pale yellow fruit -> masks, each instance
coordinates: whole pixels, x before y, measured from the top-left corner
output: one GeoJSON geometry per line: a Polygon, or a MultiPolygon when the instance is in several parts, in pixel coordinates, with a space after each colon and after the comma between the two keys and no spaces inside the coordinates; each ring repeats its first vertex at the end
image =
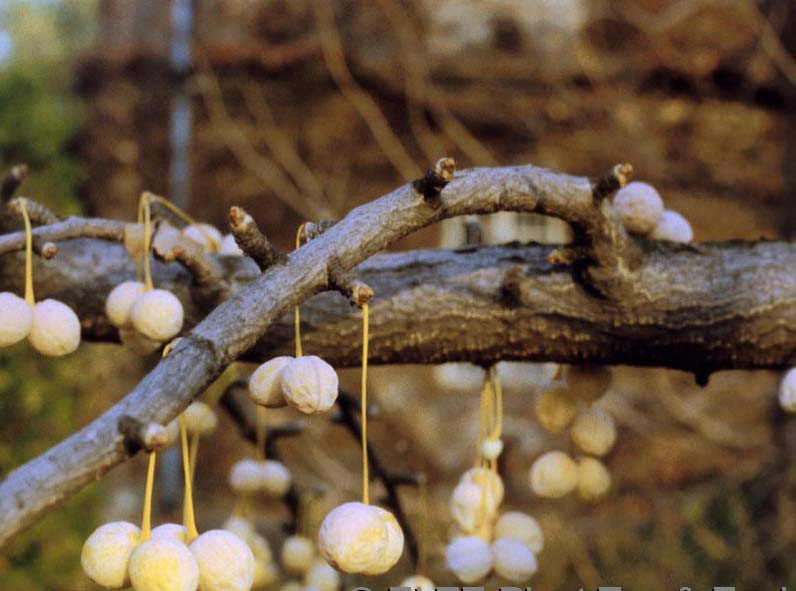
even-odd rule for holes
{"type": "Polygon", "coordinates": [[[561,387],[553,387],[542,392],[537,396],[534,402],[534,411],[538,422],[544,429],[552,433],[558,433],[565,429],[572,421],[577,413],[578,403],[569,393],[568,389],[561,387]]]}
{"type": "Polygon", "coordinates": [[[473,533],[479,530],[484,523],[491,523],[496,513],[498,505],[495,494],[486,488],[471,481],[460,481],[452,492],[449,504],[449,509],[456,522],[464,532],[473,533]]]}
{"type": "Polygon", "coordinates": [[[529,477],[530,485],[534,493],[539,496],[549,498],[560,498],[572,492],[578,484],[578,467],[574,460],[562,451],[550,451],[539,457],[531,467],[529,477]]]}
{"type": "Polygon", "coordinates": [[[492,551],[494,563],[494,569],[497,575],[513,583],[526,583],[538,569],[538,564],[534,554],[527,545],[518,540],[510,538],[498,538],[492,545],[492,551]]]}
{"type": "Polygon", "coordinates": [[[663,201],[655,188],[644,182],[633,181],[617,192],[612,205],[628,231],[637,234],[646,235],[652,232],[659,222],[664,210],[663,201]]]}
{"type": "Polygon", "coordinates": [[[163,343],[144,336],[131,327],[123,327],[119,329],[119,334],[122,345],[136,354],[142,356],[146,356],[157,350],[163,343]]]}
{"type": "Polygon", "coordinates": [[[273,559],[273,554],[267,539],[259,533],[252,531],[246,538],[237,534],[236,535],[248,543],[253,553],[256,560],[267,562],[271,562],[273,559]]]}
{"type": "Polygon", "coordinates": [[[785,375],[780,385],[778,396],[779,404],[783,411],[790,413],[796,413],[796,368],[791,368],[785,375]]]}
{"type": "Polygon", "coordinates": [[[251,376],[249,382],[249,394],[253,401],[257,404],[271,408],[275,408],[284,407],[287,403],[282,393],[282,384],[281,386],[282,370],[295,358],[287,356],[279,356],[268,361],[260,365],[251,376]]]}
{"type": "Polygon", "coordinates": [[[237,462],[232,466],[229,476],[229,484],[234,491],[241,494],[253,494],[258,492],[263,488],[264,466],[262,462],[251,459],[245,459],[237,462]]]}
{"type": "Polygon", "coordinates": [[[577,494],[580,499],[590,502],[598,500],[604,496],[610,488],[611,484],[611,478],[608,470],[603,463],[596,459],[587,457],[580,460],[578,467],[578,475],[577,494]]]}
{"type": "Polygon", "coordinates": [[[194,401],[184,410],[184,418],[187,432],[191,435],[197,435],[201,437],[205,437],[213,433],[216,429],[218,425],[218,419],[216,414],[212,407],[205,403],[200,401],[194,401]]]}
{"type": "Polygon", "coordinates": [[[255,558],[255,565],[254,576],[252,586],[252,590],[257,591],[262,590],[270,587],[278,581],[280,573],[278,567],[272,562],[255,558]]]}
{"type": "Polygon", "coordinates": [[[338,377],[333,368],[319,357],[315,356],[304,356],[290,361],[281,371],[281,386],[284,397],[288,404],[306,414],[312,414],[328,411],[334,404],[338,395],[338,377]]]}
{"type": "Polygon", "coordinates": [[[503,502],[505,489],[502,479],[497,473],[485,468],[478,467],[467,470],[460,478],[460,482],[470,482],[480,486],[486,484],[489,492],[494,496],[495,504],[499,505],[503,502]]]}
{"type": "Polygon", "coordinates": [[[610,369],[604,366],[588,364],[580,364],[567,367],[566,378],[569,394],[576,399],[589,403],[594,402],[606,394],[610,387],[612,382],[612,374],[610,369]]]}
{"type": "Polygon", "coordinates": [[[663,240],[681,243],[690,243],[693,239],[693,230],[686,218],[677,212],[670,210],[664,210],[658,223],[652,232],[651,237],[656,240],[663,240]]]}
{"type": "Polygon", "coordinates": [[[606,412],[600,409],[590,408],[581,411],[575,419],[571,433],[572,439],[579,449],[588,454],[599,456],[605,455],[613,446],[616,440],[617,433],[613,418],[606,412]]]}
{"type": "Polygon", "coordinates": [[[435,585],[430,579],[422,575],[416,574],[417,575],[412,575],[406,578],[400,583],[399,587],[407,587],[413,590],[426,591],[435,591],[435,585]]]}
{"type": "Polygon", "coordinates": [[[281,562],[286,571],[293,574],[302,574],[308,571],[311,567],[315,558],[315,547],[311,540],[303,536],[298,535],[294,535],[287,538],[284,543],[281,550],[281,562]]]}
{"type": "Polygon", "coordinates": [[[494,531],[495,538],[510,538],[518,540],[526,544],[535,555],[542,550],[544,545],[544,536],[541,527],[536,519],[529,515],[519,512],[506,512],[500,516],[495,524],[494,531]]]}
{"type": "Polygon", "coordinates": [[[304,585],[300,581],[292,580],[286,582],[282,584],[279,591],[304,591],[304,585]]]}
{"type": "Polygon", "coordinates": [[[131,311],[135,301],[145,290],[145,285],[137,281],[126,281],[117,285],[112,289],[107,298],[105,304],[105,311],[111,323],[118,328],[130,326],[131,322],[131,311]]]}
{"type": "Polygon", "coordinates": [[[384,522],[387,533],[387,542],[384,553],[378,560],[363,571],[363,574],[374,576],[380,575],[391,569],[398,561],[402,555],[404,543],[404,534],[393,514],[386,510],[380,507],[374,506],[373,508],[384,522]]]}
{"type": "Polygon", "coordinates": [[[261,470],[262,472],[262,480],[261,487],[263,492],[274,497],[281,497],[285,495],[290,488],[292,481],[292,477],[288,468],[283,464],[275,460],[265,460],[262,464],[261,470]]]}
{"type": "Polygon", "coordinates": [[[230,256],[241,256],[244,254],[238,245],[233,234],[227,234],[223,236],[219,250],[219,254],[230,256]]]}
{"type": "Polygon", "coordinates": [[[494,460],[498,458],[502,452],[504,445],[502,439],[485,439],[481,445],[481,454],[485,460],[494,460]]]}
{"type": "Polygon", "coordinates": [[[31,344],[38,352],[48,356],[61,356],[74,352],[80,344],[81,332],[80,322],[77,316],[69,306],[53,299],[47,299],[36,304],[33,309],[32,326],[28,338],[31,344]]]}
{"type": "Polygon", "coordinates": [[[341,581],[340,573],[323,560],[316,560],[306,574],[305,581],[307,586],[316,588],[320,591],[338,591],[341,581]]]}
{"type": "Polygon", "coordinates": [[[493,565],[493,556],[489,544],[477,536],[467,536],[455,540],[448,545],[446,551],[446,566],[456,577],[461,583],[472,584],[482,580],[489,574],[493,565]]]}
{"type": "Polygon", "coordinates": [[[199,536],[190,544],[189,549],[195,558],[199,568],[199,591],[250,591],[254,579],[255,561],[253,553],[248,545],[236,535],[228,531],[218,529],[205,532],[199,536]]]}
{"type": "Polygon", "coordinates": [[[201,246],[208,253],[218,252],[222,242],[222,236],[220,231],[215,227],[209,224],[201,223],[189,225],[182,229],[183,236],[193,241],[201,246]]]}
{"type": "Polygon", "coordinates": [[[138,545],[130,556],[129,567],[130,582],[135,591],[197,591],[199,582],[199,568],[193,555],[185,545],[175,540],[168,538],[151,539],[138,545]]]}
{"type": "Polygon", "coordinates": [[[33,310],[31,305],[27,303],[25,299],[21,298],[10,292],[0,293],[0,347],[5,347],[13,345],[21,341],[28,336],[31,331],[33,323],[33,310]]]}
{"type": "Polygon", "coordinates": [[[387,548],[389,534],[383,518],[369,505],[357,502],[349,502],[338,506],[327,514],[321,525],[318,537],[318,545],[322,556],[333,567],[348,573],[362,573],[380,560],[387,548]]]}
{"type": "Polygon", "coordinates": [[[130,315],[133,327],[144,336],[155,341],[164,342],[173,338],[179,333],[183,326],[184,312],[182,304],[178,298],[168,291],[160,289],[152,289],[139,296],[133,305],[130,315]]]}
{"type": "Polygon", "coordinates": [[[165,523],[156,527],[151,530],[151,539],[168,538],[176,540],[184,544],[186,541],[186,528],[182,525],[171,523],[165,523]]]}
{"type": "Polygon", "coordinates": [[[81,553],[81,565],[86,575],[97,584],[108,589],[119,589],[129,586],[128,565],[131,555],[139,541],[140,535],[140,528],[128,522],[113,522],[102,525],[91,534],[84,544],[81,553]]]}
{"type": "MultiPolygon", "coordinates": [[[[252,547],[253,552],[255,547],[252,544],[252,537],[255,535],[254,526],[251,521],[245,518],[236,516],[231,516],[226,520],[222,526],[222,529],[232,532],[240,538],[249,542],[252,547]]],[[[270,547],[268,553],[270,561],[270,547]]],[[[255,556],[257,555],[255,551],[255,556]]]]}

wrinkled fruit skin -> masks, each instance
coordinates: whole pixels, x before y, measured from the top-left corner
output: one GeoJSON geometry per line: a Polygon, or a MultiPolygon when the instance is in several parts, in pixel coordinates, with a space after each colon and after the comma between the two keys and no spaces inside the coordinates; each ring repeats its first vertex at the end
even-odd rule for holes
{"type": "Polygon", "coordinates": [[[108,589],[119,589],[129,586],[128,565],[132,553],[138,543],[140,536],[140,528],[128,522],[113,522],[101,526],[91,534],[84,544],[81,554],[81,565],[86,575],[97,584],[108,589]]]}
{"type": "Polygon", "coordinates": [[[4,292],[0,294],[0,347],[5,347],[13,345],[25,339],[31,332],[33,321],[33,308],[23,299],[10,292],[4,292]]]}
{"type": "Polygon", "coordinates": [[[199,570],[199,591],[249,591],[253,583],[255,570],[255,559],[250,547],[236,535],[226,530],[210,530],[200,535],[190,544],[189,549],[196,560],[199,570]]]}
{"type": "Polygon", "coordinates": [[[356,502],[349,502],[338,506],[327,514],[321,525],[318,537],[318,547],[324,559],[335,568],[351,574],[362,573],[380,560],[386,550],[388,541],[388,531],[383,519],[371,506],[356,502]]]}
{"type": "Polygon", "coordinates": [[[33,311],[32,327],[28,338],[33,347],[43,355],[52,356],[61,356],[74,352],[80,344],[81,332],[80,322],[77,316],[69,306],[53,299],[48,299],[36,304],[33,311]]]}
{"type": "Polygon", "coordinates": [[[160,342],[164,342],[176,336],[182,328],[184,317],[183,307],[179,299],[167,290],[154,289],[144,293],[136,299],[131,311],[132,324],[137,331],[148,338],[160,342]]]}
{"type": "Polygon", "coordinates": [[[251,376],[249,382],[249,392],[250,396],[255,403],[266,407],[273,408],[284,407],[287,403],[283,395],[281,382],[282,376],[282,370],[295,358],[287,356],[279,356],[268,361],[260,365],[251,376]]]}
{"type": "Polygon", "coordinates": [[[145,286],[143,283],[136,281],[126,281],[117,285],[112,289],[107,298],[105,304],[105,311],[111,323],[118,328],[126,327],[130,326],[131,322],[130,314],[136,299],[145,292],[145,286]]]}
{"type": "Polygon", "coordinates": [[[199,568],[193,555],[185,545],[173,539],[162,538],[160,539],[151,539],[138,545],[130,556],[129,569],[130,580],[134,591],[197,591],[199,582],[199,568]]]}
{"type": "Polygon", "coordinates": [[[387,535],[387,543],[384,552],[379,560],[363,571],[363,574],[375,576],[385,573],[393,567],[398,561],[402,555],[404,543],[404,535],[395,517],[388,511],[380,507],[373,506],[373,508],[385,524],[387,535]]]}
{"type": "Polygon", "coordinates": [[[293,360],[282,370],[281,384],[284,397],[288,404],[306,414],[326,412],[333,406],[337,398],[339,385],[338,376],[330,365],[317,356],[305,356],[293,360]]]}
{"type": "Polygon", "coordinates": [[[182,525],[171,523],[166,523],[152,529],[151,534],[151,538],[154,539],[166,538],[175,540],[185,544],[186,540],[186,528],[182,525]]]}

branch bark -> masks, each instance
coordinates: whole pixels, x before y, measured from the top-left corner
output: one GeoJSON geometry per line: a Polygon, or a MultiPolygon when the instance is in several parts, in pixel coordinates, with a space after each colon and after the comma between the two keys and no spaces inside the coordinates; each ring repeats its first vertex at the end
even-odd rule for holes
{"type": "MultiPolygon", "coordinates": [[[[640,244],[628,238],[605,201],[595,202],[589,179],[556,174],[530,166],[473,170],[458,173],[431,203],[409,184],[355,210],[276,265],[250,281],[196,324],[130,394],[84,429],[9,474],[0,485],[0,545],[43,513],[129,456],[117,423],[124,414],[144,422],[167,422],[180,412],[230,363],[248,352],[273,354],[285,346],[278,322],[293,306],[326,289],[332,260],[344,273],[405,235],[448,217],[508,210],[545,213],[569,220],[591,259],[578,269],[550,266],[543,247],[484,249],[469,253],[427,251],[378,257],[357,270],[374,290],[371,353],[374,362],[388,363],[466,359],[487,363],[499,359],[538,359],[671,365],[670,357],[683,368],[775,367],[796,361],[792,327],[796,325],[796,280],[789,272],[796,263],[796,246],[790,244],[718,245],[699,248],[640,244]],[[504,302],[502,286],[507,267],[525,267],[525,275],[512,277],[520,301],[504,302]]],[[[305,347],[339,365],[354,365],[359,343],[350,310],[335,312],[338,303],[348,307],[340,296],[327,295],[305,305],[305,347]]],[[[190,275],[177,265],[155,265],[159,285],[167,287],[169,277],[190,312],[189,319],[196,323],[204,314],[190,301],[190,275]]],[[[74,253],[94,272],[114,248],[97,257],[89,240],[76,240],[74,253]]],[[[37,290],[46,291],[46,270],[56,275],[64,264],[65,243],[56,261],[37,261],[37,290]]],[[[37,229],[43,240],[61,240],[79,221],[69,220],[37,229]]],[[[107,288],[133,273],[130,262],[114,277],[97,277],[107,288]]],[[[18,249],[19,234],[0,237],[0,254],[18,249]]],[[[123,226],[96,225],[118,242],[123,226]]],[[[19,265],[19,255],[2,258],[3,278],[9,277],[5,267],[19,265]]],[[[229,272],[240,271],[247,262],[221,259],[229,272]]],[[[108,291],[90,293],[84,285],[81,292],[96,305],[108,291]]],[[[246,282],[237,275],[229,277],[231,287],[246,282]]],[[[91,322],[84,317],[87,334],[93,331],[91,322]]]]}

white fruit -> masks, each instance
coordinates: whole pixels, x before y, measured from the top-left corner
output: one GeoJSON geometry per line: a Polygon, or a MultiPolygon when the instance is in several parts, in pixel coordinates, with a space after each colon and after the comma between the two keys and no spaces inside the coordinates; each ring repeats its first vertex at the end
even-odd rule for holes
{"type": "Polygon", "coordinates": [[[399,587],[408,587],[413,590],[426,591],[435,591],[435,585],[430,579],[422,575],[413,575],[406,578],[400,583],[399,587]]]}
{"type": "Polygon", "coordinates": [[[305,581],[307,586],[316,588],[320,591],[338,591],[341,581],[340,573],[323,560],[316,560],[306,574],[305,581]]]}
{"type": "Polygon", "coordinates": [[[253,494],[259,492],[263,486],[264,478],[263,463],[252,459],[245,459],[237,462],[232,466],[229,476],[229,484],[234,491],[241,494],[253,494]]]}
{"type": "Polygon", "coordinates": [[[32,326],[28,338],[33,347],[42,354],[49,356],[61,356],[74,352],[80,344],[81,330],[80,322],[77,316],[69,306],[53,299],[47,299],[36,304],[33,309],[32,326]]]}
{"type": "Polygon", "coordinates": [[[268,588],[278,581],[279,577],[279,570],[276,565],[272,562],[259,559],[255,559],[255,564],[254,577],[252,585],[252,589],[255,591],[268,588]]]}
{"type": "Polygon", "coordinates": [[[195,401],[190,404],[184,412],[184,418],[187,431],[189,435],[197,435],[201,437],[205,437],[213,433],[216,429],[218,425],[218,419],[214,410],[206,403],[199,401],[195,401]]]}
{"type": "Polygon", "coordinates": [[[286,571],[293,574],[302,574],[308,571],[312,565],[315,558],[315,547],[311,540],[303,536],[298,535],[294,535],[287,538],[282,546],[281,555],[281,562],[286,571]]]}
{"type": "Polygon", "coordinates": [[[494,561],[494,568],[497,575],[513,583],[526,583],[538,569],[538,564],[534,554],[527,545],[518,540],[510,538],[498,538],[492,545],[492,550],[494,561]]]}
{"type": "Polygon", "coordinates": [[[219,254],[230,256],[241,256],[244,254],[236,242],[235,237],[231,234],[227,234],[223,236],[219,250],[219,254]]]}
{"type": "Polygon", "coordinates": [[[255,403],[264,406],[272,408],[284,407],[287,403],[282,393],[282,384],[281,386],[282,370],[295,358],[287,356],[279,356],[268,361],[260,365],[251,376],[249,382],[249,392],[250,396],[255,403]]]}
{"type": "Polygon", "coordinates": [[[572,428],[571,436],[573,441],[583,452],[598,456],[605,455],[613,446],[616,440],[616,428],[613,418],[606,412],[600,409],[590,408],[581,411],[575,419],[572,428]]]}
{"type": "Polygon", "coordinates": [[[383,521],[387,532],[387,543],[383,554],[378,560],[363,571],[363,574],[375,576],[385,573],[393,567],[398,561],[402,555],[404,543],[404,535],[396,519],[393,514],[383,508],[374,506],[373,508],[383,521]]]}
{"type": "Polygon", "coordinates": [[[596,459],[587,457],[580,460],[578,467],[578,476],[577,493],[579,498],[585,501],[596,501],[605,495],[611,487],[611,478],[608,470],[603,463],[596,459]]]}
{"type": "Polygon", "coordinates": [[[494,530],[494,534],[495,538],[509,538],[518,540],[527,545],[533,553],[538,553],[543,549],[544,541],[544,536],[541,527],[536,519],[529,515],[519,512],[506,512],[500,516],[495,525],[494,530]]]}
{"type": "Polygon", "coordinates": [[[171,523],[166,523],[156,527],[151,530],[151,539],[168,538],[173,539],[184,544],[186,541],[186,528],[182,525],[171,523]]]}
{"type": "Polygon", "coordinates": [[[140,535],[140,528],[128,522],[113,522],[102,525],[91,534],[84,544],[81,553],[81,565],[86,575],[97,584],[108,589],[118,589],[129,586],[128,565],[131,555],[139,541],[140,535]]]}
{"type": "Polygon", "coordinates": [[[33,320],[33,310],[31,305],[27,303],[25,299],[21,298],[10,292],[2,292],[0,295],[0,347],[5,347],[10,346],[19,342],[29,335],[31,331],[33,320]]]}
{"type": "Polygon", "coordinates": [[[670,210],[664,210],[660,219],[652,232],[651,237],[656,240],[664,240],[682,243],[690,243],[693,239],[693,230],[686,218],[677,212],[670,210]]]}
{"type": "MultiPolygon", "coordinates": [[[[232,516],[226,520],[222,526],[222,529],[232,532],[243,540],[252,541],[251,537],[255,535],[254,530],[254,525],[246,518],[236,516],[232,516]]],[[[253,552],[254,550],[254,546],[252,546],[253,552]]],[[[270,555],[270,547],[269,549],[269,557],[270,555]]]]}
{"type": "Polygon", "coordinates": [[[482,486],[471,481],[460,481],[453,490],[449,504],[450,511],[456,522],[464,532],[475,533],[483,524],[491,522],[496,512],[498,505],[495,494],[482,486]]]}
{"type": "Polygon", "coordinates": [[[131,322],[131,311],[135,301],[145,290],[145,285],[137,281],[126,281],[117,285],[112,289],[107,298],[105,304],[105,311],[111,323],[118,328],[130,326],[131,322]]]}
{"type": "Polygon", "coordinates": [[[262,474],[262,481],[261,486],[264,493],[274,497],[281,497],[285,495],[290,488],[292,481],[292,477],[290,471],[285,465],[278,461],[272,460],[265,460],[262,464],[261,468],[262,474]]]}
{"type": "Polygon", "coordinates": [[[131,311],[131,318],[133,326],[139,333],[153,340],[164,342],[176,336],[182,328],[184,317],[183,307],[179,299],[170,292],[160,289],[153,289],[142,294],[136,299],[131,311]]]}
{"type": "Polygon", "coordinates": [[[159,341],[151,339],[141,334],[131,327],[120,327],[119,332],[120,340],[125,347],[138,355],[145,356],[150,354],[157,350],[163,344],[159,341]]]}
{"type": "Polygon", "coordinates": [[[282,370],[281,381],[282,390],[287,403],[302,412],[308,414],[324,412],[332,407],[338,395],[338,376],[330,365],[317,356],[304,356],[290,361],[282,370]]]}
{"type": "Polygon", "coordinates": [[[190,544],[189,549],[196,560],[199,570],[199,591],[247,591],[251,589],[254,578],[255,562],[253,553],[247,544],[236,535],[226,530],[210,530],[200,535],[190,544]]]}
{"type": "Polygon", "coordinates": [[[318,546],[322,556],[333,567],[348,573],[361,573],[379,561],[386,550],[388,542],[388,532],[384,520],[372,506],[357,502],[349,502],[338,506],[327,514],[321,525],[318,537],[318,546]]]}
{"type": "Polygon", "coordinates": [[[463,473],[459,482],[468,482],[476,484],[480,486],[487,485],[488,492],[492,494],[496,505],[500,505],[503,500],[505,491],[503,482],[501,478],[497,473],[485,468],[477,467],[479,468],[472,468],[463,473]]]}
{"type": "Polygon", "coordinates": [[[634,181],[617,192],[613,202],[613,206],[628,231],[644,235],[651,233],[655,228],[663,213],[663,202],[656,189],[647,183],[634,181]]]}
{"type": "Polygon", "coordinates": [[[182,229],[183,236],[197,243],[207,252],[218,252],[222,242],[222,236],[220,231],[215,227],[209,224],[201,223],[189,225],[182,229]]]}
{"type": "Polygon", "coordinates": [[[780,385],[778,397],[780,406],[785,412],[792,413],[796,413],[796,368],[791,368],[785,375],[780,385]]]}
{"type": "Polygon", "coordinates": [[[536,495],[548,498],[560,498],[572,492],[578,484],[578,467],[574,460],[562,451],[550,451],[539,457],[531,467],[529,476],[530,486],[536,495]]]}
{"type": "Polygon", "coordinates": [[[502,452],[504,445],[502,439],[485,439],[481,445],[481,454],[485,460],[494,460],[498,458],[502,452]]]}
{"type": "Polygon", "coordinates": [[[568,390],[572,397],[588,403],[594,402],[606,394],[610,387],[612,382],[612,374],[610,369],[604,366],[587,364],[571,365],[567,368],[566,375],[568,390]]]}
{"type": "Polygon", "coordinates": [[[565,429],[572,421],[577,413],[578,403],[569,393],[567,389],[560,387],[554,387],[543,391],[537,396],[534,402],[534,411],[538,422],[544,429],[552,433],[558,433],[565,429]]]}
{"type": "Polygon", "coordinates": [[[455,540],[448,545],[446,551],[446,567],[456,576],[458,580],[466,584],[472,584],[482,580],[489,574],[493,565],[493,556],[489,544],[477,536],[467,536],[455,540]]]}
{"type": "Polygon", "coordinates": [[[199,568],[193,555],[185,545],[175,540],[167,538],[151,539],[138,545],[132,553],[129,563],[129,576],[134,591],[197,591],[199,582],[199,568]]]}

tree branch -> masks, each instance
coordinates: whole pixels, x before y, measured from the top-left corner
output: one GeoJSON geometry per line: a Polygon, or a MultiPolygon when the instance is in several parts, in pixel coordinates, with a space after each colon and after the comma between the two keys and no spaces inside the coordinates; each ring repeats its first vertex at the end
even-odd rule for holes
{"type": "MultiPolygon", "coordinates": [[[[268,333],[265,350],[276,352],[281,345],[273,340],[280,317],[314,294],[328,289],[328,267],[334,259],[345,272],[404,236],[448,217],[505,210],[543,213],[569,220],[594,258],[587,272],[579,274],[568,268],[553,268],[545,261],[549,249],[539,247],[491,251],[491,255],[509,255],[508,266],[526,265],[525,275],[519,278],[520,306],[504,308],[494,296],[505,273],[506,259],[497,268],[482,258],[489,249],[459,255],[423,251],[409,255],[415,266],[412,270],[386,266],[368,278],[365,264],[359,270],[378,295],[372,308],[372,357],[381,363],[415,359],[428,363],[457,358],[490,362],[499,359],[602,360],[669,365],[668,356],[689,368],[697,358],[708,368],[739,366],[779,366],[796,360],[792,327],[796,326],[796,280],[789,271],[796,265],[796,246],[782,243],[706,246],[699,250],[687,247],[647,245],[630,239],[605,203],[595,204],[589,179],[556,174],[529,165],[459,172],[431,204],[410,183],[375,201],[356,208],[322,234],[289,255],[284,265],[273,265],[205,316],[126,397],[82,430],[9,474],[0,485],[0,545],[43,513],[130,456],[117,425],[122,415],[163,424],[177,415],[234,360],[248,351],[268,333]],[[452,260],[466,261],[472,273],[463,288],[447,265],[452,260]],[[454,334],[430,334],[421,317],[439,329],[441,317],[458,324],[454,334]],[[612,287],[632,278],[635,288],[615,298],[612,287]],[[381,318],[403,319],[400,327],[379,325],[381,318]],[[393,311],[379,304],[381,297],[392,299],[393,311]]],[[[328,359],[343,365],[357,364],[349,349],[358,346],[358,329],[346,333],[349,310],[304,342],[309,351],[331,350],[324,340],[333,332],[336,350],[328,359]]],[[[45,240],[62,240],[80,226],[121,242],[124,223],[68,220],[35,230],[45,240]]],[[[154,271],[183,286],[191,284],[187,271],[157,264],[154,271]]],[[[21,248],[19,233],[0,237],[0,254],[21,248]]],[[[37,260],[37,279],[45,290],[47,269],[56,274],[58,266],[37,260]]],[[[17,255],[0,259],[4,274],[19,263],[17,255]]],[[[190,287],[176,294],[190,305],[190,287]]],[[[87,257],[91,241],[78,241],[87,257]]],[[[121,275],[129,277],[134,266],[128,264],[121,275]]],[[[193,322],[203,316],[195,305],[193,322]]],[[[88,297],[103,299],[105,291],[88,297]]],[[[384,266],[391,257],[378,257],[384,266]]],[[[92,256],[89,267],[101,261],[92,256]]]]}

